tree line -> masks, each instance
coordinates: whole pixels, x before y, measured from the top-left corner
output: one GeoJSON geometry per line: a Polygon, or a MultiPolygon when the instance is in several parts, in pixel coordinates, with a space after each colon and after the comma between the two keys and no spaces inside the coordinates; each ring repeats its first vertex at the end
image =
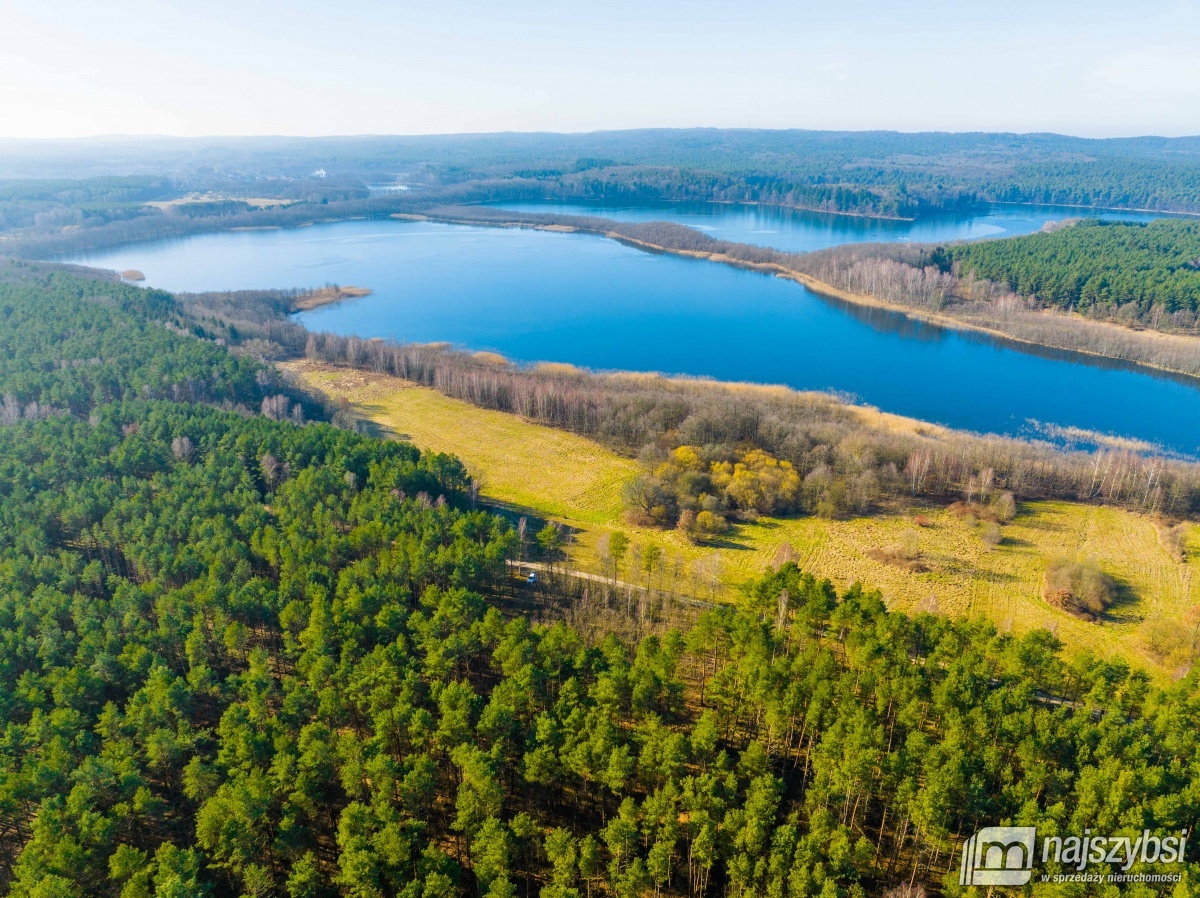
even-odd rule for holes
{"type": "Polygon", "coordinates": [[[91,248],[78,232],[102,231],[140,233],[170,226],[171,218],[214,219],[220,222],[234,214],[251,212],[251,204],[239,199],[185,202],[162,206],[151,203],[181,199],[190,194],[229,191],[236,196],[275,197],[297,203],[329,203],[369,197],[367,187],[355,181],[319,179],[264,180],[227,178],[209,172],[202,176],[183,179],[160,176],[104,176],[81,179],[0,180],[0,231],[8,231],[20,241],[40,246],[40,241],[72,235],[79,248],[91,248]],[[119,223],[140,222],[132,231],[128,223],[123,229],[119,223]]]}
{"type": "Polygon", "coordinates": [[[590,436],[625,454],[646,458],[652,467],[677,447],[700,447],[711,460],[734,461],[748,447],[760,449],[777,461],[786,461],[805,484],[800,494],[805,508],[834,516],[864,510],[885,499],[905,495],[939,499],[956,498],[974,489],[983,475],[992,488],[1022,497],[1101,501],[1150,512],[1191,517],[1200,512],[1200,465],[1125,450],[1067,451],[1021,440],[950,432],[935,434],[904,433],[872,426],[854,409],[831,397],[652,375],[600,374],[504,364],[445,348],[313,333],[308,337],[306,355],[312,360],[361,368],[401,377],[479,406],[514,413],[539,422],[590,436]]]}
{"type": "Polygon", "coordinates": [[[1099,220],[1080,221],[1054,231],[1001,240],[966,243],[941,249],[934,258],[941,268],[972,272],[976,277],[1007,285],[1014,293],[1035,298],[1041,305],[1102,315],[1123,316],[1131,320],[1171,322],[1175,313],[1185,313],[1179,318],[1194,321],[1200,306],[1200,222],[1165,219],[1147,223],[1112,222],[1099,220]]]}

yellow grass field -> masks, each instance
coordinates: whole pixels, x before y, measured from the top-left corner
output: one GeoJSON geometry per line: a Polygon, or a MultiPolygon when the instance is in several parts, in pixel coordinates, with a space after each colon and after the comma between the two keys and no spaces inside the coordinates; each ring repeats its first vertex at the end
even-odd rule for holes
{"type": "MultiPolygon", "coordinates": [[[[788,547],[801,567],[844,587],[856,580],[881,589],[891,608],[989,616],[999,628],[1021,632],[1038,627],[1051,628],[1070,648],[1087,648],[1104,657],[1118,655],[1161,676],[1170,676],[1182,663],[1197,623],[1200,593],[1189,562],[1177,563],[1161,544],[1153,520],[1124,510],[1064,502],[1023,503],[1017,519],[1003,528],[1003,542],[994,548],[984,544],[978,527],[930,505],[898,507],[885,513],[841,522],[816,518],[768,519],[741,525],[718,548],[693,546],[678,533],[631,526],[622,519],[621,487],[637,471],[637,464],[586,438],[522,420],[518,416],[481,409],[397,378],[295,361],[284,365],[312,388],[347,401],[394,436],[423,448],[456,454],[482,483],[482,494],[492,502],[558,521],[575,530],[571,564],[583,570],[598,571],[596,542],[605,532],[624,531],[634,546],[659,545],[669,569],[682,571],[696,594],[709,595],[711,564],[719,568],[717,597],[733,597],[736,586],[776,563],[788,547]],[[1041,581],[1048,559],[1062,554],[1094,558],[1125,587],[1126,598],[1104,623],[1090,623],[1048,606],[1041,597],[1041,581]],[[927,573],[913,573],[868,557],[869,550],[894,545],[908,531],[916,530],[927,573]],[[918,513],[930,521],[921,528],[912,523],[918,513]]],[[[1196,527],[1189,528],[1189,554],[1200,558],[1196,527]]]]}

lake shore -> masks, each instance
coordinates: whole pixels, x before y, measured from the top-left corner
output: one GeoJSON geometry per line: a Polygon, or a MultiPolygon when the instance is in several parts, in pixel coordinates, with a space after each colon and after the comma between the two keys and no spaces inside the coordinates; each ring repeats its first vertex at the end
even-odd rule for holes
{"type": "MultiPolygon", "coordinates": [[[[770,274],[799,283],[818,295],[863,307],[879,309],[903,315],[911,319],[943,328],[982,334],[998,340],[1029,346],[1035,346],[1117,361],[1176,375],[1200,379],[1194,372],[1154,363],[1121,358],[1086,349],[1033,340],[999,328],[976,323],[950,313],[927,311],[865,294],[849,292],[815,278],[805,273],[774,263],[755,263],[722,254],[673,249],[635,240],[613,233],[604,236],[640,248],[706,260],[770,274]]],[[[1110,322],[1092,321],[1077,315],[1070,315],[1048,309],[1029,313],[1077,326],[1105,328],[1125,336],[1133,334],[1146,341],[1189,340],[1197,339],[1145,330],[1137,331],[1110,322]]]]}
{"type": "MultiPolygon", "coordinates": [[[[640,239],[651,246],[724,254],[735,260],[717,268],[650,249],[636,253],[616,242],[515,228],[482,231],[434,222],[348,222],[329,226],[318,235],[299,231],[250,240],[234,235],[119,252],[87,261],[117,270],[143,263],[155,286],[187,292],[294,283],[298,271],[311,288],[349,282],[374,288],[374,297],[301,311],[279,334],[293,353],[305,345],[297,329],[361,338],[369,354],[377,352],[374,337],[413,344],[441,340],[527,362],[543,359],[572,362],[597,370],[661,371],[834,391],[889,411],[977,433],[992,433],[1075,446],[1097,445],[1101,436],[1131,437],[1178,457],[1200,457],[1200,440],[1193,417],[1180,413],[1195,404],[1195,382],[1067,352],[1007,346],[980,330],[977,336],[919,322],[901,313],[809,294],[774,271],[737,270],[739,262],[776,263],[846,289],[921,307],[922,300],[880,291],[870,277],[842,277],[843,271],[811,256],[715,240],[680,224],[619,224],[570,216],[487,215],[490,221],[568,230],[573,226],[640,239]],[[1098,435],[1096,439],[1050,436],[1048,428],[1098,435]]],[[[303,290],[278,288],[273,294],[276,314],[289,314],[303,290]]],[[[484,217],[489,209],[440,208],[437,215],[460,220],[484,217]]],[[[882,245],[866,247],[866,257],[888,249],[882,245]]],[[[936,312],[936,295],[923,307],[936,312]]]]}
{"type": "Polygon", "coordinates": [[[1181,210],[1166,210],[1136,207],[1120,207],[1094,206],[1066,203],[1041,203],[992,201],[990,205],[1032,208],[1056,207],[1087,210],[1096,210],[1105,212],[1128,213],[1146,213],[1161,216],[1175,216],[1200,217],[1200,212],[1181,210]]]}
{"type": "Polygon", "coordinates": [[[870,213],[822,209],[807,206],[761,201],[717,200],[707,200],[706,202],[722,205],[765,207],[775,208],[821,215],[827,215],[863,219],[876,219],[890,221],[912,222],[918,219],[914,216],[887,215],[880,213],[870,213]]]}
{"type": "MultiPolygon", "coordinates": [[[[677,203],[699,202],[725,206],[764,207],[818,215],[825,215],[861,219],[874,219],[897,222],[916,222],[918,217],[815,208],[817,207],[762,201],[706,199],[704,200],[662,200],[666,203],[677,203]]],[[[560,202],[566,205],[580,204],[586,206],[586,201],[567,197],[548,201],[552,203],[560,202]]]]}
{"type": "MultiPolygon", "coordinates": [[[[430,221],[470,226],[520,228],[567,233],[589,233],[645,250],[704,260],[769,274],[799,283],[818,295],[853,305],[900,314],[910,319],[946,329],[976,333],[1020,346],[1031,346],[1105,359],[1191,379],[1200,379],[1198,371],[1142,359],[1112,355],[1063,342],[1032,338],[998,322],[983,323],[946,310],[935,312],[861,293],[846,291],[803,272],[776,262],[756,262],[722,253],[668,246],[637,239],[611,227],[582,227],[573,225],[541,223],[518,218],[500,219],[430,213],[401,213],[390,216],[398,220],[430,221]]],[[[1159,356],[1168,348],[1193,349],[1200,343],[1199,338],[1146,330],[1135,330],[1115,323],[1086,319],[1082,316],[1047,310],[1023,312],[1021,324],[1047,324],[1077,332],[1088,330],[1139,343],[1147,356],[1159,356]]],[[[606,224],[617,225],[615,221],[605,220],[606,224]]]]}
{"type": "Polygon", "coordinates": [[[293,312],[309,311],[342,302],[349,299],[363,298],[372,294],[372,289],[363,287],[331,285],[313,290],[298,297],[293,304],[293,312]]]}

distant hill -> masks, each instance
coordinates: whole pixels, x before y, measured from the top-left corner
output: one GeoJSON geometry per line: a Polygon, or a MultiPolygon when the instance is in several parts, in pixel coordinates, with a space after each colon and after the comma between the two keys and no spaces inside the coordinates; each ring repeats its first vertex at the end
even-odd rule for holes
{"type": "Polygon", "coordinates": [[[390,181],[399,178],[428,186],[514,178],[533,180],[555,195],[759,201],[866,214],[907,216],[993,201],[1153,209],[1167,211],[1200,211],[1200,137],[1089,139],[1052,134],[849,132],[793,130],[648,129],[577,134],[534,133],[300,138],[148,138],[120,137],[59,141],[0,141],[0,179],[85,178],[107,175],[169,176],[188,183],[312,179],[315,173],[337,180],[390,181]]]}

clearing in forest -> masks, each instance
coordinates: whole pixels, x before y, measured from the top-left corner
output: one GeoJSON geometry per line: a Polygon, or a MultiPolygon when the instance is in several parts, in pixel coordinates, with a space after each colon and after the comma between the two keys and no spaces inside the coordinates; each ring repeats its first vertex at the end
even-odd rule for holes
{"type": "Polygon", "coordinates": [[[596,546],[604,534],[622,530],[632,542],[621,578],[628,580],[673,580],[681,591],[719,599],[733,597],[736,586],[790,556],[809,571],[844,588],[856,580],[880,588],[893,609],[988,615],[1000,628],[1021,632],[1040,626],[1053,630],[1068,646],[1109,657],[1117,654],[1162,676],[1172,674],[1188,661],[1197,627],[1200,591],[1187,556],[1200,553],[1195,526],[1188,525],[1186,559],[1178,562],[1164,546],[1152,518],[1120,509],[1058,501],[1022,503],[1017,519],[1003,527],[1003,540],[997,547],[986,544],[978,526],[931,504],[901,504],[877,514],[846,520],[765,518],[741,525],[715,545],[695,546],[679,533],[629,525],[622,517],[621,488],[636,473],[638,464],[585,437],[529,422],[511,414],[481,409],[395,377],[304,362],[284,364],[310,387],[346,401],[389,433],[425,449],[456,454],[481,483],[483,497],[497,505],[568,525],[575,535],[570,550],[572,567],[595,573],[602,570],[596,546]],[[1042,597],[1042,577],[1049,559],[1063,555],[1093,558],[1120,584],[1121,598],[1103,623],[1091,623],[1049,606],[1042,597]],[[923,570],[914,572],[882,559],[882,550],[915,540],[923,570]],[[633,569],[635,559],[651,544],[663,550],[663,564],[651,575],[633,569]]]}

